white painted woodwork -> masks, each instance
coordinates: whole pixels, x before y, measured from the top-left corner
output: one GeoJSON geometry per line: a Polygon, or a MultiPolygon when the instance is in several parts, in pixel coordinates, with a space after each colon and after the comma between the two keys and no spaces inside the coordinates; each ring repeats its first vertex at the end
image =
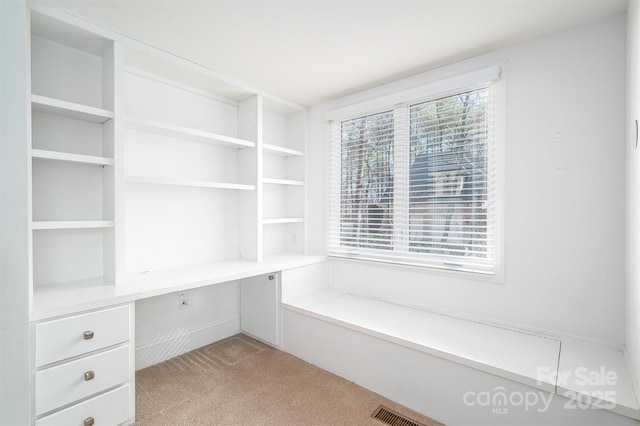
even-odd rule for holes
{"type": "Polygon", "coordinates": [[[126,182],[132,183],[162,185],[182,186],[202,188],[225,189],[252,191],[254,191],[256,186],[243,184],[216,182],[196,181],[166,178],[162,178],[141,176],[126,176],[125,178],[126,182]]]}
{"type": "Polygon", "coordinates": [[[108,125],[112,120],[104,124],[34,110],[32,114],[32,152],[33,156],[41,151],[53,151],[68,154],[84,155],[94,157],[114,158],[109,153],[110,142],[105,140],[103,145],[103,126],[108,125]]]}
{"type": "Polygon", "coordinates": [[[208,132],[160,122],[156,122],[149,120],[128,117],[126,120],[126,126],[131,129],[155,133],[168,136],[187,139],[202,143],[206,143],[223,146],[240,148],[243,147],[255,147],[255,142],[208,132]]]}
{"type": "Polygon", "coordinates": [[[73,220],[88,219],[92,220],[111,219],[110,217],[103,217],[103,179],[104,169],[91,164],[80,164],[67,162],[35,160],[32,170],[33,214],[33,220],[73,220]]]}
{"type": "Polygon", "coordinates": [[[539,381],[538,368],[546,368],[553,372],[556,368],[560,351],[560,341],[556,338],[525,332],[507,327],[472,321],[444,314],[406,307],[354,295],[336,293],[330,294],[321,290],[314,301],[312,294],[303,297],[304,305],[298,308],[296,301],[289,299],[286,306],[308,315],[402,345],[416,349],[448,360],[475,368],[547,391],[554,391],[555,383],[548,379],[539,381]]]}
{"type": "Polygon", "coordinates": [[[33,279],[34,287],[45,285],[85,279],[101,278],[105,275],[103,262],[104,248],[103,244],[105,232],[109,232],[108,228],[86,228],[84,229],[61,229],[35,230],[32,237],[33,241],[33,279]]]}
{"type": "Polygon", "coordinates": [[[287,157],[290,156],[298,156],[300,157],[304,156],[303,150],[301,151],[275,145],[267,144],[263,144],[263,149],[266,154],[278,155],[287,157]]]}
{"type": "Polygon", "coordinates": [[[554,424],[581,426],[598,426],[602,425],[635,426],[638,421],[606,410],[570,408],[574,401],[565,398],[558,394],[539,389],[436,356],[358,331],[288,309],[282,309],[283,331],[283,349],[295,356],[342,377],[445,424],[458,425],[531,425],[554,424]],[[531,403],[525,403],[527,397],[531,403]]]}
{"type": "MultiPolygon", "coordinates": [[[[102,54],[96,54],[78,49],[68,45],[63,41],[33,35],[31,39],[32,59],[31,77],[33,94],[32,101],[38,104],[70,113],[86,114],[102,121],[111,117],[104,106],[102,100],[102,54]]],[[[38,32],[38,26],[34,21],[33,26],[34,30],[38,32]]],[[[105,40],[105,47],[110,43],[105,40]]]]}
{"type": "Polygon", "coordinates": [[[253,193],[240,193],[238,200],[238,215],[239,223],[237,236],[238,240],[238,258],[262,261],[263,257],[262,245],[263,237],[260,221],[262,214],[262,202],[263,198],[262,183],[263,156],[262,149],[264,131],[263,126],[263,99],[261,95],[255,95],[239,103],[238,113],[239,135],[244,138],[256,141],[256,149],[252,150],[248,149],[243,150],[238,153],[238,179],[255,184],[258,190],[253,193]]]}
{"type": "Polygon", "coordinates": [[[309,256],[297,254],[280,254],[266,257],[261,263],[248,260],[230,260],[149,271],[125,276],[121,285],[110,285],[101,278],[75,281],[46,286],[39,286],[34,289],[34,308],[31,320],[44,320],[63,315],[67,315],[88,310],[104,308],[116,304],[129,302],[161,295],[224,283],[321,262],[326,259],[321,256],[309,256]]]}
{"type": "Polygon", "coordinates": [[[246,278],[240,281],[240,307],[241,331],[266,343],[276,346],[280,345],[280,277],[278,273],[264,275],[246,278]]]}
{"type": "MultiPolygon", "coordinates": [[[[499,324],[442,310],[430,310],[386,302],[373,298],[354,295],[334,287],[331,261],[298,267],[282,272],[282,301],[285,312],[289,310],[313,319],[304,321],[314,329],[318,321],[342,328],[352,330],[369,338],[386,340],[399,348],[395,351],[399,353],[402,347],[421,352],[567,398],[567,411],[602,408],[638,420],[640,415],[632,381],[630,366],[623,349],[600,343],[579,341],[572,337],[548,335],[507,324],[499,324]]],[[[327,350],[322,357],[332,359],[339,351],[327,350]]],[[[292,325],[285,322],[283,340],[291,342],[286,329],[292,325]]],[[[365,368],[362,372],[374,373],[365,368]]],[[[292,347],[299,346],[294,341],[292,347]]]]}
{"type": "Polygon", "coordinates": [[[56,114],[87,121],[102,123],[113,118],[113,112],[98,108],[61,100],[33,94],[32,97],[32,103],[34,110],[42,112],[56,114]]]}
{"type": "Polygon", "coordinates": [[[303,186],[305,182],[301,181],[300,181],[285,179],[267,178],[263,178],[263,182],[266,184],[287,185],[299,186],[303,186]]]}
{"type": "Polygon", "coordinates": [[[35,421],[35,426],[59,426],[82,425],[85,419],[93,418],[96,426],[107,426],[120,425],[129,419],[129,398],[131,391],[131,385],[127,384],[110,391],[54,413],[40,418],[35,421]]]}
{"type": "Polygon", "coordinates": [[[180,292],[169,293],[154,297],[137,300],[135,304],[136,308],[135,332],[136,336],[135,365],[137,370],[150,366],[217,341],[240,333],[240,292],[238,280],[224,283],[185,290],[189,303],[187,309],[183,309],[178,302],[180,292]]]}
{"type": "Polygon", "coordinates": [[[36,415],[40,415],[73,402],[127,382],[130,377],[132,366],[129,361],[129,344],[119,347],[37,371],[35,375],[35,407],[36,415]],[[87,372],[93,372],[93,378],[89,380],[84,379],[87,372]]]}
{"type": "Polygon", "coordinates": [[[114,225],[114,221],[105,221],[82,220],[78,221],[36,221],[32,222],[32,229],[36,230],[59,229],[78,229],[101,228],[112,228],[114,225]]]}
{"type": "Polygon", "coordinates": [[[627,49],[627,84],[626,88],[627,98],[627,109],[626,173],[625,185],[626,225],[625,231],[626,253],[627,258],[625,274],[626,278],[625,293],[625,343],[637,391],[640,393],[640,262],[632,261],[640,256],[640,150],[635,142],[640,138],[636,129],[636,124],[640,125],[640,2],[636,0],[629,0],[626,25],[627,29],[626,41],[627,49]]]}
{"type": "Polygon", "coordinates": [[[304,222],[304,218],[298,217],[300,218],[266,218],[262,220],[263,224],[279,224],[296,223],[300,223],[304,222]]]}
{"type": "Polygon", "coordinates": [[[44,322],[37,323],[35,327],[36,346],[35,353],[35,365],[39,367],[85,353],[128,341],[131,337],[129,332],[130,307],[126,305],[44,322]],[[84,332],[93,332],[93,337],[89,339],[84,338],[84,332]]]}
{"type": "Polygon", "coordinates": [[[242,143],[239,133],[237,112],[238,108],[237,103],[224,101],[215,96],[208,96],[198,91],[193,91],[181,84],[176,85],[171,82],[159,81],[150,75],[126,72],[124,82],[125,110],[125,117],[131,117],[152,131],[174,132],[190,137],[220,135],[230,137],[229,141],[242,143]],[[168,123],[168,125],[158,127],[155,123],[168,123]]]}
{"type": "Polygon", "coordinates": [[[96,165],[103,166],[107,165],[112,166],[115,161],[111,158],[92,156],[61,152],[36,149],[32,149],[32,157],[34,158],[51,160],[75,163],[96,165]]]}
{"type": "Polygon", "coordinates": [[[557,392],[570,399],[577,400],[580,406],[593,404],[635,419],[640,421],[640,405],[635,395],[632,374],[626,355],[622,349],[600,344],[564,339],[562,343],[558,369],[557,392]]]}

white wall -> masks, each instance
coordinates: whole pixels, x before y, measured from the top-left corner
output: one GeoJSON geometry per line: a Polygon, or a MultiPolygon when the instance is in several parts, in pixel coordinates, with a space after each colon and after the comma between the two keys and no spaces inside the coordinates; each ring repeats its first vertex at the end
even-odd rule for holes
{"type": "Polygon", "coordinates": [[[29,104],[27,103],[29,90],[28,71],[29,54],[27,36],[27,11],[25,1],[21,0],[0,1],[0,91],[0,425],[11,425],[28,424],[30,407],[29,390],[30,386],[28,317],[29,313],[27,194],[28,158],[27,153],[29,104]]]}
{"type": "MultiPolygon", "coordinates": [[[[505,254],[504,284],[490,283],[472,278],[342,261],[333,264],[333,279],[342,282],[342,288],[404,303],[459,311],[491,320],[518,324],[541,330],[551,330],[619,344],[624,343],[624,233],[625,177],[624,173],[625,107],[625,17],[618,16],[494,52],[312,108],[310,116],[309,173],[309,191],[313,194],[324,194],[326,149],[323,115],[328,110],[497,63],[506,60],[506,173],[504,214],[505,254]]],[[[323,251],[326,207],[322,196],[310,197],[310,247],[312,252],[323,251]]]]}
{"type": "Polygon", "coordinates": [[[640,119],[640,3],[636,0],[631,0],[629,4],[628,17],[628,37],[627,41],[628,57],[627,79],[628,83],[627,93],[628,109],[626,153],[627,152],[627,278],[626,298],[626,342],[629,358],[636,377],[636,383],[640,383],[640,149],[635,148],[636,133],[635,128],[635,120],[640,119]]]}
{"type": "Polygon", "coordinates": [[[186,293],[189,304],[186,309],[179,309],[179,292],[136,301],[136,370],[144,368],[236,334],[240,332],[240,302],[239,283],[235,281],[207,287],[192,289],[186,293]]]}

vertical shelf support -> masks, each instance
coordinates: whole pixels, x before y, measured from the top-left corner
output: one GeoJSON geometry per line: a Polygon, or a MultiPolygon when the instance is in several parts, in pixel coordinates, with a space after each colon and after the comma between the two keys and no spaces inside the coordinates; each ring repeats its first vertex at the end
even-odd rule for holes
{"type": "Polygon", "coordinates": [[[238,133],[240,138],[256,142],[256,148],[245,148],[240,150],[238,158],[239,163],[239,179],[241,183],[255,184],[257,191],[243,191],[239,195],[239,214],[238,243],[239,257],[262,262],[263,255],[262,250],[262,243],[263,233],[261,224],[262,212],[262,152],[263,136],[262,131],[263,125],[262,104],[263,100],[261,95],[256,95],[246,100],[241,102],[239,106],[239,125],[238,133]]]}

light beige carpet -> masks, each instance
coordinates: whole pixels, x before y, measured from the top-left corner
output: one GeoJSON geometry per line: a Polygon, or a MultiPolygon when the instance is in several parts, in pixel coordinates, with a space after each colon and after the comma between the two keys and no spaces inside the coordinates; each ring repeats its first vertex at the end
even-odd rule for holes
{"type": "Polygon", "coordinates": [[[238,335],[136,372],[136,426],[221,425],[385,425],[370,416],[378,406],[383,405],[415,421],[431,426],[440,424],[350,382],[283,352],[274,349],[244,335],[238,335]]]}

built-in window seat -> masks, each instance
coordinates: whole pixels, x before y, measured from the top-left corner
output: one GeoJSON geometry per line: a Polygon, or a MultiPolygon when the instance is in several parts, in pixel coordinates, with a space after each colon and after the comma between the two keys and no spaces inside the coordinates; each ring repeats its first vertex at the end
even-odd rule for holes
{"type": "Polygon", "coordinates": [[[283,308],[292,311],[454,362],[520,383],[576,400],[576,404],[590,404],[631,418],[640,419],[640,412],[628,364],[623,350],[602,345],[535,333],[530,331],[463,318],[459,316],[404,306],[344,292],[333,288],[321,288],[305,294],[295,294],[288,298],[285,286],[283,290],[283,308]]]}

